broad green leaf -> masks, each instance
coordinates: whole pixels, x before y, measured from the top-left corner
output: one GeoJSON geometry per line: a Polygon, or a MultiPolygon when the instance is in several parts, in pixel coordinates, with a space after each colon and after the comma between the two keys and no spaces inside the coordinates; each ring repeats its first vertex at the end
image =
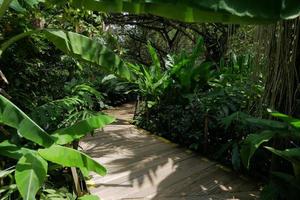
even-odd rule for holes
{"type": "Polygon", "coordinates": [[[103,45],[98,42],[87,37],[73,32],[69,32],[60,30],[53,30],[47,29],[45,30],[34,30],[22,33],[15,36],[10,39],[2,44],[0,48],[0,55],[11,45],[17,41],[23,38],[42,31],[47,39],[54,44],[57,48],[61,50],[65,53],[82,60],[96,64],[100,66],[105,70],[118,76],[129,81],[135,80],[132,74],[127,65],[112,51],[107,48],[103,45]]]}
{"type": "Polygon", "coordinates": [[[46,177],[47,173],[47,169],[48,165],[46,161],[37,154],[28,153],[21,157],[16,166],[15,178],[16,180],[17,187],[20,193],[24,200],[35,200],[36,193],[37,193],[39,189],[42,185],[46,177]]]}
{"type": "Polygon", "coordinates": [[[56,144],[67,144],[86,135],[87,133],[92,131],[98,128],[102,128],[106,125],[112,123],[115,119],[112,117],[105,115],[98,115],[81,121],[69,127],[61,129],[56,131],[51,135],[54,140],[55,140],[56,144]]]}
{"type": "Polygon", "coordinates": [[[56,146],[55,144],[50,147],[45,149],[39,149],[38,152],[43,158],[54,163],[60,164],[60,165],[68,167],[72,167],[85,168],[90,171],[93,171],[103,176],[106,174],[106,169],[101,165],[97,162],[87,155],[79,151],[70,148],[57,145],[56,146]]]}
{"type": "Polygon", "coordinates": [[[272,116],[282,120],[283,121],[287,122],[288,123],[295,128],[300,129],[300,119],[297,119],[282,113],[276,112],[270,112],[270,113],[272,116]]]}
{"type": "Polygon", "coordinates": [[[94,195],[84,195],[86,196],[79,197],[78,200],[100,200],[100,198],[98,196],[94,195]]]}
{"type": "Polygon", "coordinates": [[[24,12],[27,10],[21,6],[18,0],[13,0],[10,5],[10,9],[11,8],[16,11],[19,12],[24,12]]]}
{"type": "Polygon", "coordinates": [[[277,118],[285,122],[292,127],[287,130],[284,130],[284,132],[281,132],[280,136],[284,137],[295,138],[297,141],[300,137],[300,119],[294,118],[288,115],[274,111],[268,109],[268,111],[271,115],[272,116],[277,118]]]}
{"type": "Polygon", "coordinates": [[[294,121],[293,120],[293,118],[287,115],[276,111],[272,111],[271,109],[267,109],[267,110],[271,115],[272,116],[282,120],[286,122],[294,121]]]}
{"type": "Polygon", "coordinates": [[[116,54],[106,47],[98,42],[83,35],[78,34],[73,32],[69,32],[60,30],[44,30],[44,33],[47,39],[53,43],[57,48],[70,55],[76,57],[85,61],[90,62],[96,64],[100,66],[105,70],[119,76],[120,77],[131,81],[131,73],[128,68],[122,60],[116,54]]]}
{"type": "Polygon", "coordinates": [[[246,168],[249,168],[250,162],[250,160],[255,152],[259,147],[262,143],[269,141],[275,134],[274,132],[267,130],[257,134],[249,134],[244,141],[241,147],[240,153],[243,164],[246,168]]]}
{"type": "Polygon", "coordinates": [[[268,109],[269,113],[270,111],[271,116],[275,117],[282,120],[286,122],[289,122],[294,121],[292,120],[294,119],[289,116],[285,114],[277,112],[272,111],[268,109]]]}
{"type": "Polygon", "coordinates": [[[245,0],[241,1],[233,0],[190,0],[186,1],[178,0],[141,0],[137,1],[119,0],[103,0],[99,1],[95,0],[73,0],[69,2],[75,7],[83,9],[113,13],[120,13],[122,12],[134,14],[151,14],[173,19],[188,22],[215,22],[238,23],[268,23],[277,21],[281,19],[288,19],[295,18],[300,15],[300,1],[296,0],[266,0],[262,1],[258,0],[245,0]]]}
{"type": "Polygon", "coordinates": [[[246,121],[254,125],[261,126],[265,128],[273,129],[275,130],[279,129],[282,130],[286,129],[286,131],[288,127],[286,123],[281,122],[272,120],[263,119],[253,118],[247,118],[246,121]]]}
{"type": "Polygon", "coordinates": [[[150,54],[151,60],[152,58],[152,66],[150,67],[151,75],[154,77],[161,77],[161,66],[158,55],[157,54],[154,48],[152,47],[150,42],[148,42],[147,47],[150,54]]]}
{"type": "Polygon", "coordinates": [[[0,155],[14,159],[18,160],[24,155],[28,153],[33,153],[36,151],[22,147],[19,147],[14,144],[11,143],[7,140],[6,140],[0,143],[0,155]]]}
{"type": "Polygon", "coordinates": [[[282,150],[278,150],[271,147],[264,147],[273,153],[289,161],[293,166],[294,171],[295,175],[300,177],[300,148],[295,148],[282,150]]]}
{"type": "Polygon", "coordinates": [[[38,144],[42,146],[47,147],[51,146],[54,142],[52,138],[40,127],[15,105],[7,99],[1,95],[0,96],[0,123],[2,123],[6,125],[14,128],[25,138],[38,144]]]}

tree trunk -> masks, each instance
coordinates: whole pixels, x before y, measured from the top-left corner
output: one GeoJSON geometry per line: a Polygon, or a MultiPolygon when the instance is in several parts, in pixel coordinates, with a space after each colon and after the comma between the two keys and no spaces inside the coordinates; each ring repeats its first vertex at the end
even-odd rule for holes
{"type": "Polygon", "coordinates": [[[299,18],[294,20],[284,21],[280,22],[274,25],[269,26],[270,32],[270,40],[266,43],[269,45],[266,52],[268,60],[267,61],[267,73],[265,89],[265,94],[264,99],[266,104],[273,109],[288,114],[298,115],[300,114],[297,110],[296,106],[300,96],[299,91],[300,87],[299,82],[300,79],[299,74],[299,59],[300,48],[299,41],[299,30],[300,22],[299,18]]]}

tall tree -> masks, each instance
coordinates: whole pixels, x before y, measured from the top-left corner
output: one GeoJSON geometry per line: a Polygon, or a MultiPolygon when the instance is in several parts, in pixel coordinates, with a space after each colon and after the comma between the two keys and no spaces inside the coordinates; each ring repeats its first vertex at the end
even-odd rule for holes
{"type": "Polygon", "coordinates": [[[263,29],[266,31],[269,39],[266,40],[266,34],[263,39],[267,48],[266,47],[267,63],[267,75],[265,91],[265,101],[268,105],[277,110],[289,114],[300,115],[300,110],[298,107],[300,104],[300,43],[299,39],[300,37],[300,18],[293,19],[295,20],[282,21],[263,29]]]}

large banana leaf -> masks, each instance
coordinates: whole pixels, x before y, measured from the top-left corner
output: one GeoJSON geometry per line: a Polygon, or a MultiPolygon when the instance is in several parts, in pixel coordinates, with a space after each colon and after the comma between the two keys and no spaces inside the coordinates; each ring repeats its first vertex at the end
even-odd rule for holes
{"type": "Polygon", "coordinates": [[[98,115],[81,121],[77,123],[72,126],[62,129],[56,131],[51,135],[54,139],[56,143],[57,144],[61,144],[61,145],[70,143],[71,142],[76,139],[78,139],[86,135],[87,133],[92,131],[98,128],[102,128],[106,125],[112,123],[115,119],[112,117],[105,115],[98,115]]]}
{"type": "Polygon", "coordinates": [[[48,165],[47,162],[36,153],[28,153],[21,157],[16,166],[16,170],[15,175],[16,183],[19,191],[24,200],[35,200],[35,198],[36,194],[46,178],[48,165]]]}
{"type": "Polygon", "coordinates": [[[249,134],[246,138],[242,145],[240,153],[243,164],[246,168],[249,168],[250,163],[250,159],[251,159],[255,152],[259,147],[262,143],[269,141],[275,134],[273,131],[266,130],[258,134],[249,134]]]}
{"type": "Polygon", "coordinates": [[[57,145],[56,146],[55,144],[50,147],[45,149],[39,149],[38,152],[43,158],[54,163],[60,164],[60,165],[68,167],[76,167],[86,169],[90,171],[93,171],[103,176],[106,174],[106,169],[87,155],[76,150],[70,148],[57,145]]]}
{"type": "Polygon", "coordinates": [[[98,42],[83,35],[77,34],[77,33],[59,30],[48,30],[50,29],[44,31],[46,38],[54,44],[54,45],[65,53],[100,66],[105,70],[127,80],[131,80],[132,76],[130,71],[123,61],[116,54],[106,47],[98,42]]]}
{"type": "Polygon", "coordinates": [[[0,123],[2,123],[6,125],[14,128],[25,138],[38,144],[42,146],[47,147],[51,146],[54,142],[52,138],[40,127],[33,121],[22,111],[15,105],[7,99],[1,95],[0,96],[0,123]]]}
{"type": "Polygon", "coordinates": [[[13,37],[1,44],[0,49],[0,55],[11,45],[17,41],[33,34],[43,33],[46,39],[53,43],[57,48],[61,50],[65,53],[79,59],[101,66],[103,70],[105,70],[110,73],[112,73],[119,77],[130,81],[134,80],[133,74],[129,69],[127,65],[123,62],[119,56],[109,49],[95,40],[92,39],[83,35],[72,32],[60,30],[55,30],[46,29],[42,30],[34,30],[22,33],[17,35],[13,37]]]}
{"type": "Polygon", "coordinates": [[[71,0],[70,2],[74,7],[79,8],[98,11],[118,13],[123,12],[137,14],[151,14],[187,22],[216,22],[239,23],[260,23],[273,22],[282,19],[290,19],[299,16],[300,12],[300,0],[218,0],[130,0],[132,1],[124,0],[71,0]]]}

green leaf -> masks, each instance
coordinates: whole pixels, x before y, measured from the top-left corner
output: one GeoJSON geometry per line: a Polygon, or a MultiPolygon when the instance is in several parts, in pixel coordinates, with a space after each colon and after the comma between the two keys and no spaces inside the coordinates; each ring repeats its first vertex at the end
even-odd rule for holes
{"type": "Polygon", "coordinates": [[[72,0],[71,3],[74,7],[83,9],[113,13],[120,13],[122,12],[134,14],[151,14],[173,19],[188,22],[214,22],[237,23],[268,23],[277,21],[281,19],[287,19],[296,18],[300,13],[300,2],[297,0],[266,0],[262,1],[258,0],[245,0],[241,1],[231,0],[191,0],[187,1],[177,0],[141,0],[137,1],[119,0],[103,0],[99,1],[93,0],[72,0]]]}
{"type": "Polygon", "coordinates": [[[46,177],[47,173],[47,169],[48,165],[46,161],[43,159],[37,154],[35,154],[29,153],[21,157],[16,166],[16,170],[15,175],[16,183],[19,191],[24,200],[35,200],[36,193],[37,193],[39,189],[42,185],[46,177]]]}
{"type": "Polygon", "coordinates": [[[94,195],[84,195],[86,196],[79,197],[78,200],[100,200],[100,198],[98,196],[94,195]]]}
{"type": "Polygon", "coordinates": [[[25,138],[38,144],[42,146],[47,147],[51,146],[54,142],[51,137],[22,111],[15,105],[7,99],[1,95],[0,96],[0,123],[2,123],[6,125],[14,128],[25,138]]]}
{"type": "Polygon", "coordinates": [[[7,10],[9,6],[12,1],[13,0],[1,0],[0,3],[1,3],[0,8],[0,19],[4,14],[6,10],[7,10]]]}
{"type": "Polygon", "coordinates": [[[106,174],[106,169],[101,165],[87,155],[79,151],[70,148],[57,145],[53,144],[50,148],[43,149],[39,149],[38,152],[43,158],[54,163],[60,164],[60,165],[68,167],[73,167],[84,168],[90,171],[93,171],[103,176],[106,174]]]}
{"type": "Polygon", "coordinates": [[[51,135],[54,140],[55,140],[56,144],[67,144],[86,135],[87,133],[92,131],[98,128],[102,128],[106,125],[111,123],[116,120],[112,117],[105,115],[98,115],[81,121],[69,127],[61,129],[56,131],[51,135]]]}
{"type": "Polygon", "coordinates": [[[73,32],[64,31],[60,30],[51,30],[47,29],[49,30],[44,30],[44,33],[47,39],[53,43],[57,48],[70,55],[79,59],[96,64],[100,66],[105,70],[127,80],[132,80],[131,73],[128,68],[122,60],[115,53],[98,42],[87,37],[73,32]]]}
{"type": "Polygon", "coordinates": [[[293,167],[295,175],[299,177],[300,179],[300,148],[296,148],[286,149],[282,151],[283,150],[278,150],[271,147],[265,147],[265,148],[278,156],[287,160],[293,165],[293,167]]]}
{"type": "Polygon", "coordinates": [[[260,126],[266,128],[277,130],[278,129],[282,130],[286,129],[286,131],[288,127],[286,123],[281,122],[272,120],[263,119],[255,118],[247,118],[246,121],[254,125],[260,126]]]}
{"type": "Polygon", "coordinates": [[[11,143],[7,140],[6,140],[0,143],[0,155],[14,159],[18,160],[24,155],[28,153],[33,153],[36,151],[22,147],[19,147],[14,144],[11,143]]]}
{"type": "Polygon", "coordinates": [[[159,58],[155,50],[152,46],[150,42],[148,42],[147,47],[150,54],[150,56],[152,60],[152,66],[150,67],[151,73],[152,76],[155,77],[161,77],[161,66],[159,58]]]}
{"type": "Polygon", "coordinates": [[[240,153],[242,160],[243,165],[247,168],[249,168],[251,158],[255,152],[259,147],[262,143],[269,141],[275,134],[273,131],[265,130],[267,131],[263,131],[259,134],[249,134],[244,141],[241,147],[240,153]]]}
{"type": "Polygon", "coordinates": [[[89,178],[89,171],[85,168],[80,168],[80,170],[83,176],[87,179],[89,178]]]}
{"type": "Polygon", "coordinates": [[[300,119],[298,119],[294,118],[282,113],[276,112],[270,112],[270,114],[274,117],[278,118],[285,122],[289,123],[291,126],[297,129],[300,129],[300,119]]]}
{"type": "Polygon", "coordinates": [[[11,4],[10,3],[10,8],[11,8],[16,11],[19,12],[24,12],[27,10],[21,6],[18,0],[13,0],[11,4]]]}

